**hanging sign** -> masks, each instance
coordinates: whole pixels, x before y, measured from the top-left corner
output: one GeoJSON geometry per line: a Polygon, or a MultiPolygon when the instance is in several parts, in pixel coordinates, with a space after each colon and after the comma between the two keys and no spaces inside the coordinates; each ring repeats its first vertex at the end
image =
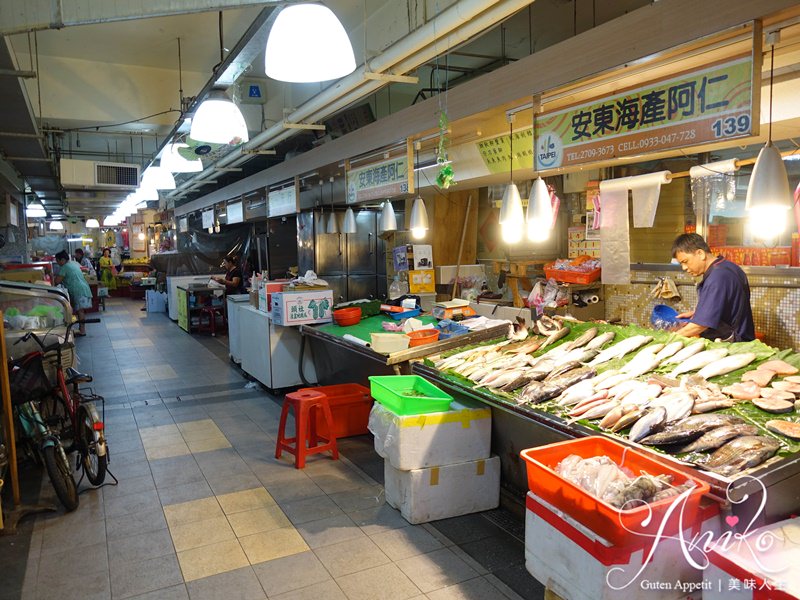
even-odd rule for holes
{"type": "Polygon", "coordinates": [[[565,109],[536,116],[536,171],[678,148],[756,135],[759,126],[753,123],[753,101],[754,75],[752,58],[750,54],[668,77],[607,97],[565,109]]]}
{"type": "Polygon", "coordinates": [[[227,224],[235,224],[243,222],[243,208],[242,203],[240,200],[239,202],[231,203],[229,202],[227,205],[227,224]]]}
{"type": "Polygon", "coordinates": [[[178,228],[179,232],[184,233],[188,232],[188,219],[187,217],[183,217],[179,219],[179,224],[178,228]]]}
{"type": "Polygon", "coordinates": [[[214,209],[202,212],[202,225],[203,229],[213,228],[214,224],[214,209]]]}
{"type": "Polygon", "coordinates": [[[407,158],[403,156],[362,167],[347,170],[347,204],[353,204],[370,200],[383,199],[413,193],[414,187],[410,177],[407,158]]]}
{"type": "Polygon", "coordinates": [[[282,216],[297,213],[297,197],[295,184],[279,190],[269,192],[268,197],[268,217],[282,216]]]}
{"type": "Polygon", "coordinates": [[[503,135],[478,142],[477,146],[485,165],[492,174],[509,173],[513,170],[533,169],[533,131],[532,127],[513,132],[513,143],[510,135],[503,135]]]}

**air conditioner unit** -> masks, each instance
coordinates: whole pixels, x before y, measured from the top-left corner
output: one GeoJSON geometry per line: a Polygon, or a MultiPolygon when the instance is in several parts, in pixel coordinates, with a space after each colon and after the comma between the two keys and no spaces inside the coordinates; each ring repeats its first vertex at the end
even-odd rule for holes
{"type": "Polygon", "coordinates": [[[70,159],[60,159],[61,184],[66,189],[95,189],[133,191],[139,186],[139,165],[135,164],[89,161],[70,159]]]}

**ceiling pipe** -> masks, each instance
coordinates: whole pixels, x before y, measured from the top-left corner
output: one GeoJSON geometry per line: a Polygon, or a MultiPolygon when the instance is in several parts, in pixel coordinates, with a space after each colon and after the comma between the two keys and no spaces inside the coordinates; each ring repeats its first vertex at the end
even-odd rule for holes
{"type": "MultiPolygon", "coordinates": [[[[290,122],[316,121],[383,87],[386,82],[365,79],[365,71],[380,73],[391,70],[398,75],[412,70],[510,16],[530,4],[530,0],[498,0],[488,7],[486,0],[461,0],[386,49],[383,53],[357,68],[355,72],[343,78],[308,101],[285,118],[290,122]]],[[[247,143],[236,148],[204,171],[179,186],[169,197],[179,196],[198,181],[218,176],[213,168],[239,164],[241,159],[248,160],[251,156],[243,156],[242,152],[276,144],[292,136],[294,132],[284,128],[282,123],[277,123],[257,135],[247,143]]]]}

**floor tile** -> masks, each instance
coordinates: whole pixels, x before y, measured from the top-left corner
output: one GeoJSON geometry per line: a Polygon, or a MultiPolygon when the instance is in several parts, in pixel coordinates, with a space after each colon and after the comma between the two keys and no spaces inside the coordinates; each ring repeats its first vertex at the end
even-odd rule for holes
{"type": "Polygon", "coordinates": [[[218,600],[222,598],[226,600],[258,600],[267,598],[258,579],[250,566],[191,581],[186,584],[191,600],[218,600]]]}
{"type": "MultiPolygon", "coordinates": [[[[60,552],[47,554],[41,557],[38,566],[38,572],[37,583],[50,585],[73,576],[75,572],[75,548],[60,552]]],[[[83,573],[90,574],[101,572],[107,572],[109,563],[107,550],[105,541],[81,547],[81,569],[83,573]]]]}
{"type": "Polygon", "coordinates": [[[223,516],[223,512],[216,498],[212,497],[172,505],[164,506],[163,510],[168,524],[171,528],[180,525],[223,516]]]}
{"type": "Polygon", "coordinates": [[[319,583],[300,589],[272,597],[278,600],[317,600],[321,599],[330,600],[347,600],[347,598],[335,581],[326,581],[328,582],[319,583]]]}
{"type": "Polygon", "coordinates": [[[351,512],[348,516],[368,535],[374,535],[383,532],[401,528],[409,526],[409,524],[402,516],[398,510],[386,504],[384,504],[378,507],[351,512]]]}
{"type": "Polygon", "coordinates": [[[79,577],[69,578],[64,577],[54,582],[46,584],[37,584],[34,597],[38,600],[51,600],[55,598],[79,598],[89,600],[107,600],[111,595],[110,578],[108,572],[104,571],[79,577]]]}
{"type": "Polygon", "coordinates": [[[279,506],[275,505],[253,510],[239,512],[232,514],[226,516],[237,537],[242,537],[258,533],[266,532],[285,527],[290,527],[291,523],[279,506]]]}
{"type": "Polygon", "coordinates": [[[308,522],[297,526],[297,530],[303,537],[311,548],[317,548],[361,537],[365,535],[356,524],[345,515],[340,515],[319,520],[308,522]]]}
{"type": "Polygon", "coordinates": [[[138,595],[183,583],[177,557],[172,554],[136,562],[127,562],[111,565],[111,589],[113,598],[125,598],[138,595]]]}
{"type": "Polygon", "coordinates": [[[232,514],[245,511],[273,506],[277,503],[263,487],[255,488],[216,496],[220,505],[226,514],[232,514]]]}
{"type": "Polygon", "coordinates": [[[378,485],[371,486],[360,486],[346,491],[329,494],[330,498],[346,512],[352,512],[380,506],[385,503],[383,487],[378,485]]]}
{"type": "Polygon", "coordinates": [[[214,495],[208,483],[204,480],[200,480],[175,486],[158,488],[158,494],[163,506],[176,504],[209,497],[214,495]]]}
{"type": "Polygon", "coordinates": [[[281,506],[288,517],[294,524],[300,524],[311,521],[335,516],[344,515],[343,511],[327,496],[320,496],[282,504],[281,506]]]}
{"type": "Polygon", "coordinates": [[[224,469],[220,469],[215,475],[207,475],[206,480],[216,495],[225,495],[235,492],[239,492],[256,488],[263,488],[262,484],[255,475],[248,471],[247,473],[227,474],[224,469]]]}
{"type": "Polygon", "coordinates": [[[189,600],[188,592],[184,584],[177,585],[152,591],[144,594],[131,597],[129,600],[189,600]]]}
{"type": "Polygon", "coordinates": [[[303,552],[309,549],[308,545],[294,528],[286,527],[242,537],[239,541],[252,565],[303,552]]]}
{"type": "Polygon", "coordinates": [[[457,544],[461,544],[487,538],[496,535],[502,531],[499,527],[480,514],[474,514],[450,518],[432,522],[431,525],[444,534],[453,542],[457,544]]]}
{"type": "Polygon", "coordinates": [[[508,597],[484,578],[482,577],[473,579],[437,590],[428,593],[427,595],[430,600],[471,600],[475,599],[486,600],[508,600],[508,597]]]}
{"type": "Polygon", "coordinates": [[[109,540],[124,538],[133,535],[155,531],[167,528],[167,523],[161,505],[138,513],[129,514],[118,517],[106,519],[106,531],[109,540]]]}
{"type": "Polygon", "coordinates": [[[217,543],[236,539],[234,532],[224,515],[215,518],[179,524],[170,527],[169,532],[172,537],[172,541],[177,552],[217,543]]]}
{"type": "Polygon", "coordinates": [[[145,441],[145,450],[148,460],[153,460],[188,455],[192,453],[186,442],[181,439],[180,442],[152,447],[145,441]]]}
{"type": "Polygon", "coordinates": [[[109,561],[113,564],[117,564],[129,562],[134,562],[175,553],[170,533],[165,529],[155,531],[138,534],[119,539],[110,540],[108,544],[108,553],[109,561]]]}
{"type": "Polygon", "coordinates": [[[422,592],[426,593],[477,577],[478,573],[448,549],[444,548],[430,553],[416,556],[398,561],[397,565],[422,592]]]}
{"type": "Polygon", "coordinates": [[[419,595],[420,591],[395,564],[387,564],[337,578],[336,581],[344,592],[349,600],[405,600],[419,595]]]}
{"type": "Polygon", "coordinates": [[[374,535],[370,537],[391,560],[396,561],[413,556],[430,552],[442,548],[442,544],[423,528],[418,526],[411,526],[374,535]]]}
{"type": "Polygon", "coordinates": [[[277,595],[315,584],[330,580],[331,576],[313,552],[309,551],[302,552],[254,565],[253,569],[260,581],[267,595],[272,598],[277,595]]]}
{"type": "Polygon", "coordinates": [[[187,582],[208,577],[222,573],[235,570],[249,565],[248,559],[238,541],[233,540],[183,551],[177,554],[184,580],[187,582]]]}
{"type": "Polygon", "coordinates": [[[314,549],[314,553],[333,577],[338,577],[388,563],[391,561],[367,536],[314,549]]]}
{"type": "Polygon", "coordinates": [[[497,535],[461,545],[461,548],[491,572],[498,569],[524,563],[524,543],[503,532],[497,535]]]}

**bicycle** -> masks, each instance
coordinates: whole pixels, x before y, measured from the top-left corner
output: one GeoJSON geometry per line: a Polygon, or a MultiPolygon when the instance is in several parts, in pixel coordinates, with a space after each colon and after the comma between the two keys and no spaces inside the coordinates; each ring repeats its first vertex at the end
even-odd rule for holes
{"type": "MultiPolygon", "coordinates": [[[[40,348],[43,356],[55,354],[55,383],[51,386],[49,394],[42,399],[42,412],[50,426],[58,424],[61,434],[72,439],[72,445],[66,452],[78,451],[77,467],[81,467],[87,478],[93,486],[99,486],[105,481],[109,457],[107,444],[104,433],[104,419],[98,413],[95,402],[100,402],[104,411],[104,398],[93,393],[91,389],[85,391],[80,389],[80,384],[92,382],[93,378],[70,367],[64,368],[62,351],[74,347],[70,342],[58,342],[46,346],[34,332],[28,332],[19,341],[34,340],[40,348]]],[[[86,319],[68,324],[64,340],[69,340],[69,332],[73,326],[83,323],[99,323],[101,319],[86,319]]]]}
{"type": "Polygon", "coordinates": [[[51,386],[43,365],[43,353],[36,351],[27,354],[18,360],[9,360],[9,378],[11,393],[11,400],[16,420],[22,433],[19,437],[23,441],[28,452],[39,464],[43,463],[57,497],[69,512],[78,508],[79,500],[77,488],[67,456],[59,436],[50,429],[46,421],[42,416],[37,405],[38,401],[51,392],[51,386]]]}

